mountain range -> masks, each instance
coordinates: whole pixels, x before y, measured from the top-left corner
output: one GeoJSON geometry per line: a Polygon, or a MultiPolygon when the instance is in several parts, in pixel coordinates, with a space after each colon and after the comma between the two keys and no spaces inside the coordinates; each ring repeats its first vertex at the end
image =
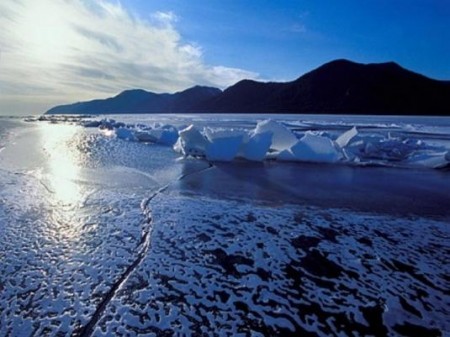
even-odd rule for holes
{"type": "Polygon", "coordinates": [[[46,114],[102,114],[143,113],[270,113],[365,114],[426,115],[450,115],[450,82],[431,79],[403,68],[395,62],[367,64],[361,64],[346,60],[335,60],[319,67],[291,82],[261,82],[250,80],[242,80],[223,91],[217,88],[197,86],[172,94],[158,94],[139,89],[124,91],[116,96],[110,98],[57,106],[48,110],[46,114]]]}

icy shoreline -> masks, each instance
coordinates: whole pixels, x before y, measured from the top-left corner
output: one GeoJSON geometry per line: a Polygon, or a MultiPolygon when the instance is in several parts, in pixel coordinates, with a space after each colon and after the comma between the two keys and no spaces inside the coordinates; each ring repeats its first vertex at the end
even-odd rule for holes
{"type": "MultiPolygon", "coordinates": [[[[55,123],[32,123],[22,130],[19,124],[0,155],[0,254],[0,336],[107,336],[220,335],[252,336],[345,335],[392,335],[417,333],[428,336],[444,336],[450,328],[446,320],[449,312],[447,287],[450,186],[447,171],[290,162],[280,162],[276,159],[215,161],[211,165],[190,155],[183,160],[169,145],[126,140],[117,137],[117,128],[87,128],[59,121],[55,123]]],[[[155,125],[156,121],[128,121],[121,126],[129,134],[150,126],[152,130],[180,131],[192,124],[197,125],[196,137],[187,136],[185,140],[215,145],[209,154],[224,155],[231,128],[235,151],[245,134],[260,135],[244,153],[255,156],[269,134],[257,120],[222,121],[174,119],[174,129],[155,125]]],[[[318,131],[345,149],[351,137],[338,137],[351,128],[346,125],[336,129],[317,123],[313,125],[292,121],[282,123],[286,137],[271,138],[270,147],[293,146],[309,131],[318,131]]],[[[390,124],[383,127],[401,134],[403,127],[390,124]]],[[[357,125],[358,132],[375,131],[367,126],[357,125]]]]}
{"type": "Polygon", "coordinates": [[[298,121],[284,122],[268,119],[258,121],[252,129],[239,127],[213,126],[203,123],[177,126],[158,122],[148,123],[131,123],[119,122],[112,118],[96,119],[87,119],[78,117],[56,116],[42,116],[36,120],[58,123],[73,122],[85,127],[97,128],[106,136],[132,141],[161,144],[167,146],[173,146],[174,150],[186,157],[203,158],[209,161],[225,161],[244,160],[259,161],[270,160],[296,162],[329,163],[359,166],[378,166],[412,168],[426,168],[441,169],[450,167],[450,134],[438,132],[450,130],[450,128],[441,130],[417,128],[410,125],[358,123],[356,120],[351,128],[348,122],[343,125],[348,127],[342,131],[331,130],[323,121],[310,125],[298,121]]]}

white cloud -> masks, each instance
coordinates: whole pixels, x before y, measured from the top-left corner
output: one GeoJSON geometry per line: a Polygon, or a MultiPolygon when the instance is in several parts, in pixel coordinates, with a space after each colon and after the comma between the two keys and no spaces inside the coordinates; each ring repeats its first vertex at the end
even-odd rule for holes
{"type": "Polygon", "coordinates": [[[155,20],[163,24],[169,25],[177,21],[179,19],[178,18],[173,12],[169,11],[170,12],[165,12],[157,11],[152,15],[155,20]]]}
{"type": "Polygon", "coordinates": [[[206,65],[202,58],[203,52],[202,48],[194,43],[185,42],[176,29],[177,16],[171,12],[155,12],[149,21],[131,14],[120,4],[106,1],[28,0],[2,0],[0,7],[0,87],[0,114],[6,109],[14,109],[14,102],[23,109],[26,101],[37,109],[28,111],[37,113],[55,104],[109,96],[129,88],[142,88],[157,92],[174,92],[198,84],[226,87],[243,78],[256,78],[258,74],[240,69],[206,65]]]}
{"type": "Polygon", "coordinates": [[[236,68],[232,68],[220,66],[214,66],[205,74],[207,78],[209,83],[214,83],[220,87],[226,87],[239,81],[243,79],[253,79],[257,77],[257,74],[247,72],[249,71],[236,68]]]}

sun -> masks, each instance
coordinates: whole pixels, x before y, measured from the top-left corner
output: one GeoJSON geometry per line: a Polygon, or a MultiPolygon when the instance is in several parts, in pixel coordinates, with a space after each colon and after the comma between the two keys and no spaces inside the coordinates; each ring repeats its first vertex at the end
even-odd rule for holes
{"type": "Polygon", "coordinates": [[[22,18],[19,25],[15,28],[15,34],[26,43],[24,52],[28,53],[28,57],[41,65],[63,64],[66,56],[69,54],[70,48],[74,47],[74,40],[75,36],[71,27],[71,23],[66,20],[67,16],[62,11],[64,7],[60,6],[58,0],[54,1],[43,0],[45,1],[36,1],[30,2],[21,10],[20,14],[22,18]]]}

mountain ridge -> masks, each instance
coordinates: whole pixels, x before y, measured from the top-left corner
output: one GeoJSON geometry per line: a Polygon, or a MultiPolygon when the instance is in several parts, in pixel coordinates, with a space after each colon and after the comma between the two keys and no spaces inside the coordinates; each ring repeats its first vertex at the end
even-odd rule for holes
{"type": "Polygon", "coordinates": [[[282,113],[327,114],[371,114],[450,115],[450,81],[435,80],[406,69],[394,62],[361,64],[343,58],[326,63],[290,82],[262,82],[246,79],[240,81],[224,90],[203,86],[195,86],[173,94],[158,94],[139,89],[126,90],[111,98],[58,106],[48,110],[46,114],[64,114],[69,113],[78,114],[147,113],[282,113]]]}

